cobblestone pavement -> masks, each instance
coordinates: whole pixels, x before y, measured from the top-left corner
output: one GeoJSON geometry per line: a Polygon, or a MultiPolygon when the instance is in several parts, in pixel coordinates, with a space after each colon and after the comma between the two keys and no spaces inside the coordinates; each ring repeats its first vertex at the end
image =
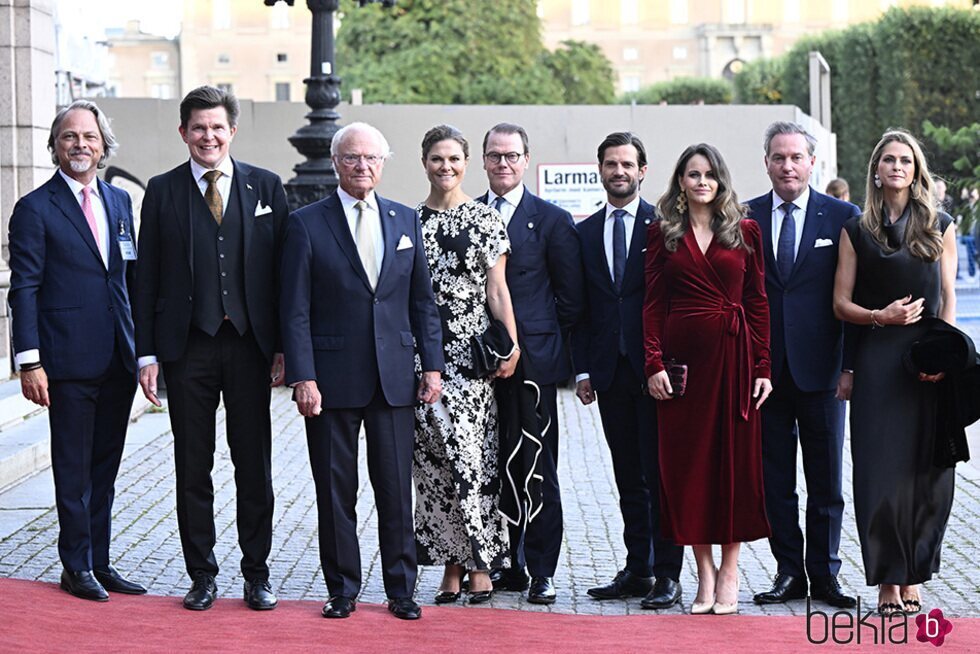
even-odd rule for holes
{"type": "MultiPolygon", "coordinates": [[[[564,501],[565,539],[557,577],[558,601],[551,607],[529,605],[519,593],[498,593],[491,603],[493,607],[570,613],[615,615],[643,613],[638,599],[598,602],[586,596],[588,587],[608,581],[623,563],[622,526],[610,463],[595,406],[582,407],[570,391],[561,391],[559,401],[562,432],[559,469],[564,501]]],[[[118,478],[114,517],[113,557],[119,570],[148,586],[152,594],[181,596],[189,587],[181,556],[175,512],[172,440],[166,413],[145,414],[131,429],[130,440],[118,478]]],[[[271,565],[273,582],[281,598],[324,600],[327,594],[318,559],[315,496],[309,468],[303,424],[285,390],[273,395],[275,520],[271,565]]],[[[56,551],[57,523],[50,470],[45,470],[0,494],[0,544],[0,576],[57,582],[61,568],[56,551]]],[[[947,615],[979,615],[977,565],[980,556],[980,469],[963,464],[958,468],[956,498],[946,537],[941,575],[926,585],[924,605],[942,607],[947,615]]],[[[233,471],[227,444],[219,437],[214,475],[217,536],[216,556],[221,570],[217,581],[223,597],[240,597],[241,586],[236,539],[233,471]]],[[[362,446],[358,515],[364,579],[361,601],[384,602],[374,507],[362,446]]],[[[747,544],[742,550],[740,609],[744,614],[804,614],[804,601],[760,608],[751,602],[752,594],[766,588],[776,569],[765,540],[747,544]]],[[[877,593],[864,585],[850,493],[852,468],[846,444],[844,531],[840,550],[843,562],[840,580],[845,589],[862,596],[862,605],[871,606],[877,593]]],[[[668,614],[688,609],[696,589],[693,558],[688,550],[682,578],[684,606],[671,609],[668,614]]],[[[441,569],[421,569],[416,598],[429,603],[441,578],[441,569]]],[[[224,412],[218,414],[218,434],[223,432],[224,412]]],[[[805,505],[805,492],[801,487],[801,505],[805,505]]]]}

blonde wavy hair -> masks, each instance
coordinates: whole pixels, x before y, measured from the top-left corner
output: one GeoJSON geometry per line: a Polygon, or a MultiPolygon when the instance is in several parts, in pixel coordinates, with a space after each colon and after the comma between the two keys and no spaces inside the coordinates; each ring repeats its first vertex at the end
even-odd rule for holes
{"type": "Polygon", "coordinates": [[[905,234],[905,242],[911,254],[926,261],[937,261],[942,254],[943,244],[934,197],[934,182],[929,172],[926,160],[920,144],[909,132],[899,129],[893,129],[885,132],[872,152],[868,167],[864,213],[859,221],[886,253],[897,250],[888,244],[884,229],[884,190],[876,186],[874,181],[884,148],[890,143],[897,142],[909,146],[913,153],[914,169],[909,201],[910,215],[905,234]]]}
{"type": "Polygon", "coordinates": [[[740,223],[747,213],[747,208],[740,204],[732,187],[730,172],[720,153],[714,146],[704,143],[688,146],[681,155],[668,182],[668,189],[657,201],[665,247],[669,252],[675,252],[681,239],[690,228],[689,212],[680,213],[677,208],[677,200],[683,191],[680,184],[688,162],[694,155],[700,155],[706,158],[718,182],[718,191],[711,205],[712,213],[711,229],[721,245],[728,249],[742,248],[751,251],[742,234],[740,223]]]}

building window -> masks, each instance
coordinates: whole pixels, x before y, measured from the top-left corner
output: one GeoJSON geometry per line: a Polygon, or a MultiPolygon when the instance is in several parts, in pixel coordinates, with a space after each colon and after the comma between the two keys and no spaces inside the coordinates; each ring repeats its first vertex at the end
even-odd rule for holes
{"type": "Polygon", "coordinates": [[[688,16],[688,0],[670,0],[670,22],[674,24],[687,24],[689,19],[688,16]]]}
{"type": "Polygon", "coordinates": [[[212,22],[214,30],[223,30],[231,28],[231,0],[212,0],[212,22]]]}
{"type": "Polygon", "coordinates": [[[571,21],[573,26],[580,26],[589,24],[590,20],[590,6],[590,0],[572,0],[572,6],[571,21]]]}
{"type": "Polygon", "coordinates": [[[161,51],[151,52],[151,64],[154,69],[167,68],[169,64],[169,53],[161,51]]]}
{"type": "Polygon", "coordinates": [[[687,59],[688,53],[687,47],[683,46],[674,46],[672,52],[673,58],[677,60],[682,60],[687,59]]]}
{"type": "Polygon", "coordinates": [[[150,97],[158,99],[170,99],[173,97],[172,92],[172,88],[170,84],[154,84],[151,86],[150,97]]]}
{"type": "Polygon", "coordinates": [[[290,102],[290,83],[286,82],[277,82],[275,85],[275,101],[280,102],[290,102]]]}
{"type": "Polygon", "coordinates": [[[230,83],[219,83],[215,86],[220,90],[226,93],[233,93],[233,85],[230,83]]]}
{"type": "Polygon", "coordinates": [[[282,2],[277,2],[272,8],[270,22],[271,29],[289,29],[289,6],[282,2]]]}
{"type": "Polygon", "coordinates": [[[287,53],[277,53],[276,57],[276,61],[279,63],[284,63],[288,61],[288,57],[287,53]]]}
{"type": "Polygon", "coordinates": [[[230,64],[231,59],[229,54],[222,53],[217,55],[217,63],[224,65],[230,64]]]}
{"type": "Polygon", "coordinates": [[[629,47],[623,49],[623,54],[622,56],[624,61],[634,61],[638,59],[638,52],[637,48],[629,47]]]}
{"type": "Polygon", "coordinates": [[[621,24],[628,25],[634,25],[639,23],[639,4],[638,0],[621,0],[620,18],[621,24]]]}
{"type": "Polygon", "coordinates": [[[624,75],[622,78],[622,91],[626,93],[635,92],[640,90],[641,82],[640,76],[636,75],[624,75]]]}

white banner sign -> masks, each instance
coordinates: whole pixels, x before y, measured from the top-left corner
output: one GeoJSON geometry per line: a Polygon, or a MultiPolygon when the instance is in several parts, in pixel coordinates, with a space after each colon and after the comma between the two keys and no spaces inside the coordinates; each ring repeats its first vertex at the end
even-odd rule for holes
{"type": "Polygon", "coordinates": [[[568,211],[578,220],[590,216],[604,204],[606,197],[599,175],[597,163],[588,164],[537,164],[537,194],[544,199],[568,211]]]}

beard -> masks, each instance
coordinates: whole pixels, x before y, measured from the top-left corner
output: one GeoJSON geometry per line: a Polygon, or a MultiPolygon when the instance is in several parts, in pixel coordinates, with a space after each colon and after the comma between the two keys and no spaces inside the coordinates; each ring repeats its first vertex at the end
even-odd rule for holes
{"type": "Polygon", "coordinates": [[[639,184],[639,179],[632,179],[624,189],[620,190],[612,186],[611,182],[616,181],[624,181],[622,180],[604,180],[602,182],[604,188],[609,196],[616,198],[629,198],[637,192],[639,184]]]}
{"type": "Polygon", "coordinates": [[[91,160],[77,160],[73,159],[69,161],[69,165],[72,171],[78,173],[83,173],[88,171],[92,167],[91,160]]]}

